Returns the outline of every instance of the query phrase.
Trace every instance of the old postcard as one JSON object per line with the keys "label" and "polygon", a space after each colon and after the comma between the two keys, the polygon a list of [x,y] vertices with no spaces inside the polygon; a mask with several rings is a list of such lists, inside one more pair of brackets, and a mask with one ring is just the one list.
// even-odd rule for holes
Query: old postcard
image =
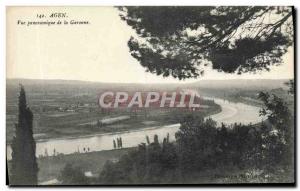
{"label": "old postcard", "polygon": [[6,108],[6,155],[9,186],[64,185],[158,185],[249,184],[276,183],[295,184],[295,133],[294,40],[294,8],[287,6],[155,6],[128,6],[108,7],[94,6],[26,7],[8,6],[6,12],[7,19]]}

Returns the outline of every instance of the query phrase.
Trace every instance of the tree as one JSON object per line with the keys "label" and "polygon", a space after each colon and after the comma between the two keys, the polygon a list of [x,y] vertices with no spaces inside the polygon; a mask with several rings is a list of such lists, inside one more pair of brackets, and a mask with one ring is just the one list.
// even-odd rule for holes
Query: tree
{"label": "tree", "polygon": [[292,80],[290,80],[284,84],[287,85],[289,88],[288,93],[292,95],[294,95],[295,91],[294,79]]}
{"label": "tree", "polygon": [[286,103],[280,98],[274,94],[270,95],[269,93],[261,92],[259,94],[259,99],[263,101],[264,105],[260,111],[260,115],[265,116],[266,116],[269,121],[273,126],[276,130],[280,131],[285,137],[286,141],[289,141],[288,135],[289,135],[292,119],[292,117]]}
{"label": "tree", "polygon": [[146,135],[146,141],[148,145],[150,144],[150,140],[148,135]]}
{"label": "tree", "polygon": [[36,146],[35,141],[33,138],[33,128],[32,130],[33,115],[26,102],[26,97],[24,88],[21,84],[19,99],[19,106],[18,123],[15,125],[16,129],[12,144],[12,160],[11,183],[13,185],[37,185],[37,178],[38,166],[36,160],[36,154],[35,156]]}
{"label": "tree", "polygon": [[278,97],[274,94],[270,95],[269,93],[261,92],[259,94],[259,99],[263,101],[264,105],[260,112],[260,115],[267,117],[268,121],[262,125],[262,133],[263,141],[264,146],[263,153],[266,157],[266,163],[268,168],[273,169],[275,165],[283,164],[290,165],[292,164],[293,156],[292,158],[294,145],[293,140],[293,131],[294,125],[292,117],[286,103],[282,99]]}
{"label": "tree", "polygon": [[219,172],[228,169],[240,169],[242,173],[244,170],[259,169],[265,173],[260,176],[263,178],[270,173],[273,177],[275,171],[288,169],[292,159],[287,152],[287,147],[283,144],[280,136],[275,132],[267,128],[264,123],[253,125],[244,125],[236,123],[230,126],[223,124],[218,128],[217,123],[211,119],[205,119],[190,115],[183,118],[179,131],[175,135],[176,141],[169,143],[165,137],[161,145],[158,141],[158,137],[156,134],[153,142],[149,144],[143,143],[139,144],[137,148],[122,156],[118,162],[107,162],[99,176],[98,183],[105,184],[149,184],[188,183],[198,181],[207,172]]}
{"label": "tree", "polygon": [[117,138],[117,148],[121,148],[120,138]]}
{"label": "tree", "polygon": [[184,118],[179,130],[175,135],[176,139],[176,144],[177,142],[179,148],[180,166],[182,172],[187,172],[198,171],[212,166],[216,164],[214,156],[216,152],[217,142],[217,136],[216,138],[217,133],[216,122],[211,119],[204,120],[203,118],[197,118],[193,116],[188,116]]}
{"label": "tree", "polygon": [[158,135],[156,133],[154,136],[154,144],[159,144],[158,137]]}
{"label": "tree", "polygon": [[246,6],[240,7],[236,6],[216,7],[148,7],[119,7],[121,20],[123,20],[136,31],[137,35],[129,39],[128,44],[131,54],[149,72],[164,76],[172,76],[179,79],[192,78],[196,78],[204,74],[205,68],[210,64],[214,70],[230,73],[236,72],[239,74],[247,72],[255,72],[259,70],[269,70],[270,66],[276,64],[280,64],[282,55],[286,53],[288,48],[293,42],[293,11],[291,7],[278,7]]}
{"label": "tree", "polygon": [[116,148],[116,143],[114,139],[113,141],[113,146],[115,150]]}
{"label": "tree", "polygon": [[74,168],[71,164],[66,164],[66,165],[63,170],[62,170],[58,179],[61,180],[63,185],[86,185],[88,184],[88,180],[87,177],[85,177],[84,173],[79,169],[78,168]]}
{"label": "tree", "polygon": [[120,148],[122,148],[122,143],[123,145],[122,139],[120,136]]}

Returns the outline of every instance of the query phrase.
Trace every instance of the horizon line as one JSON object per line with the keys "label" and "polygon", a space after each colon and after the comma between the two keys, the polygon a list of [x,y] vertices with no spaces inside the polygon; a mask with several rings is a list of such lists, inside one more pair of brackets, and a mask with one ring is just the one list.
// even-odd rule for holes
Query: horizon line
{"label": "horizon line", "polygon": [[29,78],[6,78],[6,82],[8,80],[30,80],[49,81],[72,81],[76,82],[76,81],[80,82],[93,83],[99,83],[118,84],[189,84],[198,82],[203,81],[227,81],[232,80],[230,81],[239,80],[291,80],[295,78],[275,78],[277,79],[271,78],[265,78],[247,79],[248,78],[242,79],[195,79],[195,81],[193,82],[186,82],[182,81],[174,82],[161,82],[163,83],[157,82],[150,83],[144,82],[113,82],[95,81],[84,80],[66,79],[47,79]]}

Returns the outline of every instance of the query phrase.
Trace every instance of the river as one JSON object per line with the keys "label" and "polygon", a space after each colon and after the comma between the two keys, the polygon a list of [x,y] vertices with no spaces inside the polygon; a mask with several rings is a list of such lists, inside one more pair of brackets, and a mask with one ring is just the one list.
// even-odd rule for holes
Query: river
{"label": "river", "polygon": [[[73,153],[78,151],[83,152],[84,148],[85,150],[94,151],[109,150],[113,149],[113,140],[121,136],[123,144],[123,148],[136,146],[141,143],[146,141],[146,135],[150,137],[150,141],[153,141],[153,137],[156,133],[158,135],[160,142],[169,132],[170,141],[175,141],[175,134],[178,130],[180,126],[179,124],[171,124],[173,125],[158,126],[126,132],[122,132],[109,134],[105,134],[81,137],[77,138],[61,139],[51,139],[46,141],[36,142],[36,156],[43,155],[44,156],[46,149],[49,155],[53,155],[54,151],[59,153],[68,154]],[[236,103],[230,102],[226,100],[214,98],[210,98],[204,97],[206,99],[213,99],[217,104],[221,106],[222,111],[216,114],[209,116],[219,124],[222,122],[226,124],[239,123],[247,124],[251,123],[254,124],[259,122],[263,120],[263,118],[259,116],[259,112],[260,108],[258,107],[242,103]],[[11,147],[7,145],[7,159],[10,160],[11,158]]]}

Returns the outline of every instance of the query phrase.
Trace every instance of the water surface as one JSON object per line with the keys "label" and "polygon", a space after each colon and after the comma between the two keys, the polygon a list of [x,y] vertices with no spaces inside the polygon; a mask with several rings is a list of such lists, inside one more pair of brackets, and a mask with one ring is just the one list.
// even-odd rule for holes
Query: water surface
{"label": "water surface", "polygon": [[[160,142],[169,132],[170,141],[175,141],[175,134],[178,130],[181,124],[173,124],[171,125],[159,126],[155,126],[150,128],[135,130],[128,132],[122,132],[110,134],[106,134],[89,136],[77,138],[65,139],[52,139],[36,143],[36,156],[44,155],[46,151],[49,155],[53,155],[54,151],[59,153],[68,154],[76,152],[83,152],[88,150],[93,151],[109,150],[113,149],[113,140],[122,137],[123,147],[133,147],[143,142],[146,142],[146,136],[149,136],[151,142],[153,141],[153,137],[156,133],[158,135]],[[222,122],[226,124],[239,123],[247,124],[251,123],[254,124],[262,121],[263,118],[259,116],[259,112],[260,108],[258,107],[242,103],[235,103],[220,99],[215,98],[211,98],[205,97],[205,99],[213,99],[217,104],[221,106],[222,112],[209,116],[219,124]],[[7,145],[7,158],[11,160],[11,147]]]}

